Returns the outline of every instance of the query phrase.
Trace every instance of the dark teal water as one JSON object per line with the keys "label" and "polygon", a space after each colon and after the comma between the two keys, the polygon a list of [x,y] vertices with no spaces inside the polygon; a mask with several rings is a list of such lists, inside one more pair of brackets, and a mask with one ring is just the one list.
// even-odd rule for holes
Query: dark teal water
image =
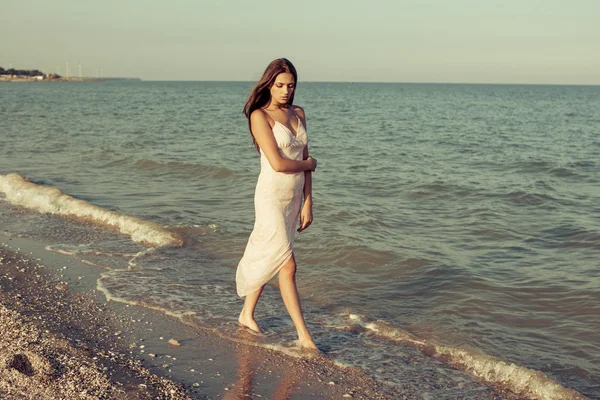
{"label": "dark teal water", "polygon": [[[322,350],[341,362],[366,368],[377,378],[401,385],[406,382],[406,366],[426,344],[436,347],[435,357],[418,358],[424,371],[429,368],[446,377],[448,388],[461,379],[449,364],[491,382],[502,382],[517,391],[553,390],[553,381],[591,397],[600,397],[600,161],[600,87],[414,84],[300,83],[295,100],[307,113],[310,151],[320,162],[314,177],[314,224],[297,238],[298,283],[309,323]],[[3,84],[0,88],[0,175],[15,173],[99,207],[160,225],[186,239],[186,247],[155,247],[141,244],[98,225],[79,225],[61,217],[19,210],[18,200],[0,202],[0,231],[46,239],[52,250],[66,252],[109,269],[99,284],[113,298],[154,306],[229,334],[241,303],[235,293],[234,272],[253,224],[253,192],[260,165],[240,110],[253,83],[193,82]],[[269,289],[259,304],[260,325],[267,330],[266,343],[287,347],[295,333],[275,288]],[[519,385],[532,371],[542,371],[549,379]],[[43,194],[35,201],[60,206]],[[17,190],[5,184],[5,199]],[[511,362],[528,370],[512,370]]]}

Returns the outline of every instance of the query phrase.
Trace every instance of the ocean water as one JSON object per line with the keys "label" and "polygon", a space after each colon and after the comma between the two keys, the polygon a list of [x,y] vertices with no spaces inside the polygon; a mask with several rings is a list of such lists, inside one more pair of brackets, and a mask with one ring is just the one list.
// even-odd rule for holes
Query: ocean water
{"label": "ocean water", "polygon": [[[308,324],[320,348],[334,360],[364,369],[377,379],[401,386],[433,373],[444,378],[439,388],[422,389],[437,398],[456,396],[466,375],[536,398],[600,397],[600,87],[564,86],[327,83],[299,83],[295,102],[306,110],[310,152],[320,163],[313,177],[314,223],[308,230],[296,236],[297,279]],[[235,270],[253,225],[253,193],[260,165],[241,111],[252,82],[108,82],[74,83],[3,84],[0,93],[0,232],[45,240],[48,250],[71,254],[103,270],[97,286],[111,299],[155,308],[235,339],[235,321],[242,302],[235,293]],[[266,345],[288,349],[296,335],[273,281],[256,309]]]}

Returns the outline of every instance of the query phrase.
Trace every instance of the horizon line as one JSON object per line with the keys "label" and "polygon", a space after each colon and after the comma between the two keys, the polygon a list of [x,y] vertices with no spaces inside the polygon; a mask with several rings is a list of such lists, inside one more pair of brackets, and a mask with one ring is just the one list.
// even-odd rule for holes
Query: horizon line
{"label": "horizon line", "polygon": [[[433,82],[421,81],[342,81],[300,80],[299,83],[337,83],[360,84],[435,84],[458,85],[513,85],[536,86],[600,86],[600,83],[521,83],[509,82],[505,83],[495,82],[449,82],[437,81]],[[217,79],[213,80],[209,79],[154,79],[132,78],[125,78],[128,79],[139,79],[143,82],[196,82],[249,83],[254,83],[257,81],[251,80],[223,80]]]}

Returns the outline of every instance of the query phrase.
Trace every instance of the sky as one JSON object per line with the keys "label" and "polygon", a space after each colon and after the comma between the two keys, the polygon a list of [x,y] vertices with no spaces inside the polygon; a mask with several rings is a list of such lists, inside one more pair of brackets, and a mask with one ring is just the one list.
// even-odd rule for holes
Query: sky
{"label": "sky", "polygon": [[83,76],[139,77],[144,80],[205,80],[256,81],[270,61],[282,57],[290,59],[298,69],[299,81],[497,83],[550,84],[600,84],[600,0],[306,0],[302,1],[198,0],[0,0],[0,66],[65,74],[67,62],[73,76],[78,76],[81,63]]}

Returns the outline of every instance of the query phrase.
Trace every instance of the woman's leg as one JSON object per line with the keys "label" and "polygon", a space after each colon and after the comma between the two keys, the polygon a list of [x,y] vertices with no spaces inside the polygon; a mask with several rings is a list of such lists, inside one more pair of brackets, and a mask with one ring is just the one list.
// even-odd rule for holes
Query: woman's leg
{"label": "woman's leg", "polygon": [[316,350],[317,348],[307,328],[303,316],[299,296],[296,285],[295,277],[296,267],[295,261],[293,255],[279,272],[279,284],[282,297],[287,310],[297,330],[299,340],[301,347],[303,347]]}
{"label": "woman's leg", "polygon": [[261,331],[259,327],[254,318],[254,313],[257,303],[262,292],[264,288],[264,284],[262,287],[251,293],[246,296],[243,308],[239,316],[238,321],[241,324],[256,332],[260,333]]}

